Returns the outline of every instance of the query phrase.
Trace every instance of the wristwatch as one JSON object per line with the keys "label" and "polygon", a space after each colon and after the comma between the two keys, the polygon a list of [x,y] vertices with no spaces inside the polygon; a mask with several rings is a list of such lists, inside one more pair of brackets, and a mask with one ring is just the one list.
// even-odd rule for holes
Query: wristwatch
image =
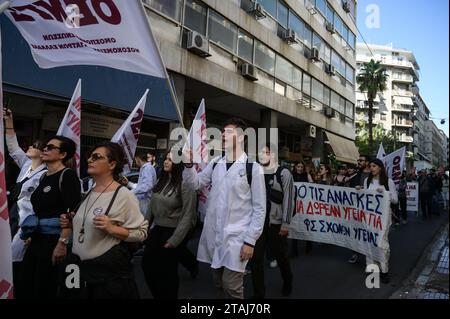
{"label": "wristwatch", "polygon": [[67,238],[60,237],[59,240],[59,242],[63,243],[64,245],[68,245],[69,241],[69,239]]}

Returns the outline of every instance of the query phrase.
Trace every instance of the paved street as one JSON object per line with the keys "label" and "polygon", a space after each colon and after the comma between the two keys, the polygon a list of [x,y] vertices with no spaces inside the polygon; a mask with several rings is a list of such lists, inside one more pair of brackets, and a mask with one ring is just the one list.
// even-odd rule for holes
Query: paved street
{"label": "paved street", "polygon": [[[408,224],[399,226],[390,232],[391,254],[390,270],[391,276],[391,283],[387,285],[381,284],[380,289],[366,289],[365,284],[365,259],[356,264],[349,264],[347,261],[351,254],[350,250],[330,245],[314,244],[312,252],[306,256],[304,252],[304,243],[300,244],[300,256],[292,260],[292,266],[294,274],[294,289],[290,298],[296,299],[311,298],[388,298],[404,285],[404,282],[417,265],[422,255],[428,251],[429,246],[440,231],[448,222],[448,211],[438,216],[433,216],[432,221],[422,221],[421,217],[410,215]],[[215,291],[212,283],[209,265],[201,264],[199,274],[196,280],[191,279],[188,272],[180,266],[179,270],[180,276],[180,298],[215,298]],[[273,269],[266,265],[266,282],[267,298],[281,298],[281,279],[278,268]],[[136,276],[142,298],[151,298],[151,294],[147,288],[140,267],[140,259],[135,258]],[[248,298],[252,295],[251,282],[251,275],[246,275],[245,280],[245,294]],[[195,252],[196,242],[192,241],[191,249]]]}

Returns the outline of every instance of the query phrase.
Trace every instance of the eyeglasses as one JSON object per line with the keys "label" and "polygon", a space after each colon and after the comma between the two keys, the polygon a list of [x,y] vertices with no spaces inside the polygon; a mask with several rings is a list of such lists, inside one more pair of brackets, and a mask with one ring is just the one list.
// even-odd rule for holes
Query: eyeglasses
{"label": "eyeglasses", "polygon": [[33,148],[41,151],[43,150],[45,146],[44,146],[40,143],[37,142],[33,144],[32,145]]}
{"label": "eyeglasses", "polygon": [[90,161],[94,162],[101,159],[103,159],[107,158],[97,153],[93,153],[93,155],[92,153],[88,159],[88,160],[92,160]]}
{"label": "eyeglasses", "polygon": [[52,144],[48,144],[44,146],[43,150],[46,150],[51,151],[55,149],[56,149],[60,150],[61,148],[56,146]]}

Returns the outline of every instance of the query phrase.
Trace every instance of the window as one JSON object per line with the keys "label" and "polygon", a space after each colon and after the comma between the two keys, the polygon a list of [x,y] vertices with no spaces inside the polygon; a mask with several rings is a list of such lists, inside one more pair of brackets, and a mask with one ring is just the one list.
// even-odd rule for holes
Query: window
{"label": "window", "polygon": [[326,10],[327,6],[326,4],[326,0],[316,0],[316,8],[324,15],[326,15]]}
{"label": "window", "polygon": [[341,58],[340,61],[340,66],[338,70],[341,75],[345,78],[346,73],[345,66],[346,68],[346,64],[344,60],[344,59]]}
{"label": "window", "polygon": [[276,77],[287,83],[292,84],[293,78],[293,65],[288,61],[281,57],[281,56],[277,55],[276,60],[276,66],[275,73]]}
{"label": "window", "polygon": [[345,112],[346,116],[352,119],[353,119],[354,115],[353,117],[354,106],[351,102],[347,101],[346,102],[346,110]]}
{"label": "window", "polygon": [[303,76],[303,85],[302,90],[305,94],[310,95],[311,95],[311,77],[308,75],[304,73]]}
{"label": "window", "polygon": [[337,70],[341,69],[340,68],[340,60],[341,60],[340,58],[335,51],[330,52],[332,53],[331,58],[331,63],[335,68]]}
{"label": "window", "polygon": [[206,36],[207,8],[200,4],[194,0],[186,0],[185,8],[185,12],[184,25],[192,30],[196,31]]}
{"label": "window", "polygon": [[312,35],[312,31],[309,27],[305,25],[304,40],[304,44],[309,48],[311,48]]}
{"label": "window", "polygon": [[294,30],[299,38],[303,38],[304,34],[304,30],[305,26],[302,20],[300,20],[291,10],[289,13],[289,27]]}
{"label": "window", "polygon": [[331,48],[326,44],[324,44],[324,61],[329,64],[331,63]]}
{"label": "window", "polygon": [[285,96],[286,89],[286,85],[285,84],[281,82],[276,80],[275,83],[275,89],[274,87],[275,92],[283,96]]}
{"label": "window", "polygon": [[326,17],[327,21],[333,24],[334,20],[334,10],[328,5],[327,4]]}
{"label": "window", "polygon": [[331,104],[330,106],[337,111],[339,111],[339,107],[340,99],[339,95],[333,91],[331,93]]}
{"label": "window", "polygon": [[324,53],[325,47],[323,42],[321,38],[315,33],[313,35],[313,39],[312,46],[317,48],[318,50],[319,48],[320,55],[323,59],[324,57]]}
{"label": "window", "polygon": [[263,7],[265,11],[266,11],[275,18],[277,17],[277,0],[259,0],[259,2]]}
{"label": "window", "polygon": [[302,71],[299,69],[295,67],[293,69],[293,86],[298,89],[301,90],[302,86]]}
{"label": "window", "polygon": [[323,98],[323,103],[328,106],[330,105],[330,89],[325,86],[324,85]]}
{"label": "window", "polygon": [[237,27],[229,21],[220,15],[210,10],[209,29],[209,38],[213,41],[231,51],[236,53],[237,41]]}
{"label": "window", "polygon": [[167,16],[179,21],[181,20],[181,14],[182,0],[167,1],[165,0],[156,0],[148,1],[148,0],[145,2],[149,3],[152,8],[159,11]]}
{"label": "window", "polygon": [[354,82],[354,70],[351,66],[347,64],[346,67],[346,79],[353,84]]}
{"label": "window", "polygon": [[347,41],[350,46],[354,49],[355,48],[355,44],[356,38],[354,34],[349,30],[348,37],[348,41]]}
{"label": "window", "polygon": [[311,94],[313,98],[321,102],[323,101],[323,84],[316,80],[317,79],[312,79],[312,94]]}
{"label": "window", "polygon": [[248,35],[242,31],[240,29],[238,37],[238,56],[245,60],[250,61],[248,62],[253,62],[253,44],[254,40]]}
{"label": "window", "polygon": [[337,31],[342,37],[343,35],[343,26],[344,28],[343,22],[339,16],[335,15],[334,20],[335,18],[334,24]]}
{"label": "window", "polygon": [[343,38],[347,43],[348,41],[348,39],[349,31],[347,27],[347,26],[344,25],[343,28],[343,35],[342,33]]}
{"label": "window", "polygon": [[339,111],[341,114],[345,114],[345,106],[346,100],[344,98],[340,97],[339,100]]}
{"label": "window", "polygon": [[255,65],[256,65],[267,72],[273,75],[274,74],[275,60],[275,52],[270,49],[259,41],[256,41],[255,52]]}
{"label": "window", "polygon": [[278,8],[278,17],[277,19],[280,25],[287,29],[288,26],[288,16],[289,12],[287,7],[283,4],[280,2],[279,1]]}

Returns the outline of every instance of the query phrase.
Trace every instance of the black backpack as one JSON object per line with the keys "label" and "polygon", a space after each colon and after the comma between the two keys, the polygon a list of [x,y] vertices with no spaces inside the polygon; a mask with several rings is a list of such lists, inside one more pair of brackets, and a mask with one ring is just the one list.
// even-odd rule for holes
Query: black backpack
{"label": "black backpack", "polygon": [[[246,165],[246,171],[247,179],[249,187],[251,187],[252,179],[252,175],[253,163],[254,162],[250,163],[247,158]],[[216,166],[217,166],[218,162],[214,162],[216,163],[213,163],[213,172]]]}
{"label": "black backpack", "polygon": [[273,189],[271,186],[268,190],[268,196],[270,200],[271,201],[277,204],[282,204],[283,202],[284,197],[283,190],[283,185],[281,177],[281,174],[284,168],[285,170],[286,168],[279,166],[274,174],[278,184],[281,186],[281,191]]}

